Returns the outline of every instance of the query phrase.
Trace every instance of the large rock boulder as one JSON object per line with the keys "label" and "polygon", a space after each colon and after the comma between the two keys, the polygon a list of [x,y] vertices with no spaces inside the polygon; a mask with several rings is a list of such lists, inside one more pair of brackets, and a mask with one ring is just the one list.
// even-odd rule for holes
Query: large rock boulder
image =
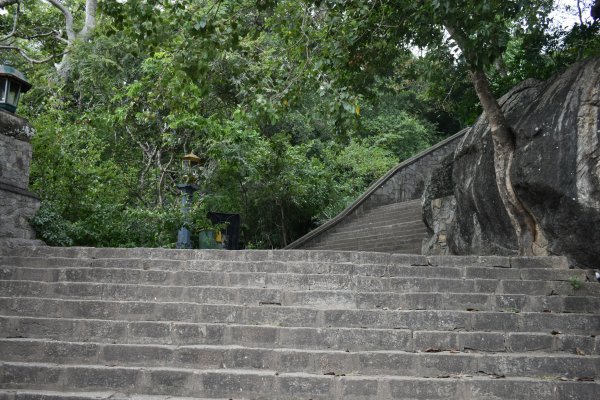
{"label": "large rock boulder", "polygon": [[[600,58],[594,58],[577,64],[546,82],[528,80],[517,86],[499,100],[516,136],[515,159],[510,173],[517,194],[536,220],[545,240],[540,253],[568,255],[576,265],[600,266]],[[485,117],[481,117],[465,136],[456,150],[453,165],[454,194],[456,199],[455,221],[449,230],[448,245],[453,254],[491,254],[508,255],[517,253],[517,240],[507,214],[500,199],[495,181],[492,138]]]}

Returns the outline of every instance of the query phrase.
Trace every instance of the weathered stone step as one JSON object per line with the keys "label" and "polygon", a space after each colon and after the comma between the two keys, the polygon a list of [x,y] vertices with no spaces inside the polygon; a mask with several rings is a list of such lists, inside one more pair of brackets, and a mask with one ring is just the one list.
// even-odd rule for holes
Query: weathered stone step
{"label": "weathered stone step", "polygon": [[333,235],[322,242],[317,244],[315,248],[321,248],[318,246],[330,246],[330,248],[346,247],[351,246],[353,248],[371,248],[375,251],[380,251],[392,247],[400,247],[415,244],[420,244],[425,237],[425,228],[421,228],[399,234],[394,236],[376,233],[370,236],[351,236],[347,238],[338,238],[337,236]]}
{"label": "weathered stone step", "polygon": [[374,217],[368,217],[366,216],[348,221],[331,228],[330,233],[336,234],[356,230],[382,227],[399,224],[416,224],[424,225],[420,214],[404,213],[387,213],[389,214],[384,214]]}
{"label": "weathered stone step", "polygon": [[417,216],[409,214],[393,215],[385,215],[376,219],[357,219],[347,223],[343,223],[330,229],[330,233],[340,234],[352,231],[375,228],[383,228],[390,229],[397,225],[401,226],[405,225],[412,226],[410,225],[419,226],[424,224],[420,215]]}
{"label": "weathered stone step", "polygon": [[372,249],[384,253],[405,254],[409,255],[414,254],[419,254],[422,244],[422,237],[412,238],[401,241],[383,241],[371,242],[377,244],[364,243],[359,241],[340,244],[331,244],[327,242],[313,246],[314,249],[323,249],[330,248],[342,251],[360,251],[368,249]]}
{"label": "weathered stone step", "polygon": [[[182,292],[208,290],[212,287],[337,291],[354,291],[369,292],[373,291],[409,293],[419,292],[525,294],[533,296],[555,296],[600,297],[600,287],[597,283],[577,281],[576,285],[570,281],[558,281],[502,279],[462,278],[392,277],[377,277],[357,275],[353,276],[343,275],[256,273],[211,273],[213,274],[191,275],[199,280],[173,283],[169,282],[139,282],[139,287],[146,287],[153,296],[160,297],[163,289],[172,291],[176,294],[165,293],[170,297],[182,297]],[[27,291],[41,295],[48,294],[75,294],[80,293],[85,296],[108,296],[134,290],[137,282],[123,284],[117,283],[69,282],[52,282],[9,280],[0,280],[0,287],[5,293],[18,294]]]}
{"label": "weathered stone step", "polygon": [[227,262],[204,263],[200,262],[188,263],[183,262],[169,263],[160,261],[141,265],[137,262],[95,262],[85,267],[60,267],[44,268],[42,263],[38,266],[32,267],[0,265],[0,279],[9,280],[55,281],[114,283],[159,283],[180,285],[189,283],[194,284],[214,282],[226,282],[228,273],[232,276],[248,274],[288,274],[365,276],[386,277],[421,277],[458,279],[463,278],[564,281],[574,281],[573,285],[595,280],[593,271],[580,269],[518,268],[503,268],[479,266],[455,266],[451,267],[433,266],[380,265],[370,264],[365,265],[339,264],[307,264],[264,262],[231,263]]}
{"label": "weathered stone step", "polygon": [[202,370],[163,368],[117,367],[79,365],[65,366],[39,363],[5,363],[0,366],[5,388],[22,388],[44,390],[104,390],[108,389],[129,393],[135,388],[136,393],[174,396],[244,398],[275,398],[285,400],[304,398],[319,399],[357,399],[364,398],[417,400],[440,399],[503,399],[528,400],[535,398],[550,400],[576,399],[583,400],[596,400],[600,384],[596,382],[582,382],[545,379],[517,378],[489,379],[496,377],[481,373],[476,376],[446,376],[435,378],[395,377],[391,376],[343,376],[327,375],[315,375],[303,373],[279,373],[273,370],[252,371],[242,370]]}
{"label": "weathered stone step", "polygon": [[[166,395],[153,395],[127,394],[111,391],[74,392],[66,391],[53,391],[35,390],[13,389],[0,389],[0,400],[128,400],[132,399],[139,400],[209,400],[205,398],[178,397]],[[211,400],[232,400],[225,398],[218,399],[213,397]]]}
{"label": "weathered stone step", "polygon": [[476,375],[480,370],[490,375],[517,377],[576,378],[584,377],[597,379],[600,375],[600,357],[592,355],[521,353],[435,352],[407,352],[394,350],[376,351],[305,350],[285,348],[273,349],[235,346],[195,345],[184,346],[115,344],[82,342],[62,342],[26,339],[2,339],[0,344],[2,360],[6,362],[33,362],[83,365],[140,366],[147,367],[194,368],[201,364],[203,369],[274,370],[283,373],[303,373],[321,375],[331,372],[347,375],[360,371],[362,375],[394,375],[422,377],[456,375]]}
{"label": "weathered stone step", "polygon": [[535,332],[514,332],[492,331],[484,332],[419,330],[418,326],[411,329],[322,328],[243,325],[227,323],[220,324],[153,321],[120,321],[80,319],[13,317],[0,316],[0,338],[23,338],[87,342],[133,344],[200,345],[241,345],[260,348],[287,348],[353,351],[400,350],[409,352],[442,350],[447,351],[514,352],[561,352],[576,354],[578,350],[587,355],[600,355],[600,336],[582,335],[554,332],[539,333]]}
{"label": "weathered stone step", "polygon": [[381,205],[371,209],[363,213],[362,215],[377,214],[375,213],[394,211],[417,210],[422,209],[421,202],[420,198],[415,200],[387,204],[385,205]]}
{"label": "weathered stone step", "polygon": [[320,309],[301,307],[289,307],[269,305],[256,306],[200,304],[192,303],[160,303],[149,301],[139,302],[88,300],[63,300],[40,298],[0,298],[0,308],[5,316],[42,317],[84,319],[102,319],[144,321],[174,321],[200,323],[233,323],[245,325],[272,325],[292,327],[332,327],[402,329],[439,330],[538,332],[558,332],[582,335],[600,335],[600,314],[519,313],[502,312],[429,310],[376,310]]}
{"label": "weathered stone step", "polygon": [[498,281],[496,291],[488,290],[494,282],[489,280],[461,280],[389,278],[393,293],[386,288],[384,282],[373,281],[371,286],[357,282],[349,282],[350,289],[342,290],[324,289],[312,283],[306,287],[290,287],[288,282],[283,285],[275,283],[276,288],[262,287],[251,287],[254,283],[240,287],[200,286],[161,286],[153,285],[64,282],[52,283],[29,281],[0,281],[0,290],[5,295],[16,297],[40,297],[70,299],[175,302],[248,305],[275,304],[283,306],[311,306],[321,308],[337,308],[366,309],[376,308],[397,309],[507,311],[600,313],[600,297],[578,293],[574,296],[560,295],[560,287],[551,289],[553,296],[540,295],[531,290],[531,295],[520,293],[502,293],[501,288],[512,289],[513,282],[542,282],[544,288],[550,287],[549,282],[537,281]]}
{"label": "weathered stone step", "polygon": [[199,262],[233,262],[237,263],[275,261],[290,263],[295,262],[307,264],[315,263],[334,264],[352,263],[357,264],[463,266],[499,266],[517,268],[549,268],[568,269],[569,265],[566,257],[509,257],[487,256],[430,256],[394,254],[375,252],[362,252],[319,250],[250,250],[236,251],[214,250],[182,250],[147,248],[124,249],[119,248],[55,247],[41,246],[40,247],[10,248],[0,249],[0,265],[53,267],[86,266],[96,263],[111,264],[115,261],[136,265],[141,268],[158,262],[171,265],[179,270],[181,265],[178,261],[194,263]]}
{"label": "weathered stone step", "polygon": [[425,225],[420,221],[410,221],[402,223],[387,221],[388,223],[374,226],[353,226],[352,229],[348,229],[341,231],[336,231],[331,233],[331,239],[335,238],[337,240],[352,239],[358,237],[371,238],[369,237],[384,238],[397,238],[415,233],[423,233],[427,231]]}

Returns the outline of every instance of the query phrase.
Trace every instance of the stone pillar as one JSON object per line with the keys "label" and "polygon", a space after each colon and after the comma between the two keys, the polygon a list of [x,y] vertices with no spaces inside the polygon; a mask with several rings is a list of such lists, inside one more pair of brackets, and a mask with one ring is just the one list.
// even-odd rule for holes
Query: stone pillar
{"label": "stone pillar", "polygon": [[32,150],[29,142],[35,132],[25,119],[0,109],[0,242],[6,243],[10,241],[27,240],[34,240],[35,234],[28,222],[29,218],[33,217],[40,204],[39,197],[28,190],[29,172]]}

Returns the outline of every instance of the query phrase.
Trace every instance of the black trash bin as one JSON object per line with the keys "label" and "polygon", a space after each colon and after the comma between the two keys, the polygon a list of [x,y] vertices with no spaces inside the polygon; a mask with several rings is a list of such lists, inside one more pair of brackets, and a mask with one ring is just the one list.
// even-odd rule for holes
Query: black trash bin
{"label": "black trash bin", "polygon": [[241,218],[239,214],[231,214],[212,212],[207,213],[207,217],[213,224],[217,224],[228,223],[227,228],[221,231],[221,233],[226,236],[223,238],[224,242],[223,248],[230,250],[239,250],[239,236],[240,232]]}

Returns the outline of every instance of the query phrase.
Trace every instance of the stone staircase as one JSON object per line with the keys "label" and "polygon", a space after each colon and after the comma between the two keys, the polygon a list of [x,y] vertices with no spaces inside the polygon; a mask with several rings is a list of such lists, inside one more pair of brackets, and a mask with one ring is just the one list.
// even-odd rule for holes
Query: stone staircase
{"label": "stone staircase", "polygon": [[323,251],[209,251],[140,249],[55,248],[41,246],[0,249],[0,399],[169,399],[183,398],[260,399],[600,399],[600,329],[600,284],[590,280],[590,271],[569,269],[565,258],[454,257]]}
{"label": "stone staircase", "polygon": [[423,239],[427,236],[427,231],[422,219],[422,208],[420,200],[405,201],[376,207],[359,216],[346,219],[339,224],[329,230],[328,234],[306,247],[307,249],[387,252],[403,254],[420,254]]}

